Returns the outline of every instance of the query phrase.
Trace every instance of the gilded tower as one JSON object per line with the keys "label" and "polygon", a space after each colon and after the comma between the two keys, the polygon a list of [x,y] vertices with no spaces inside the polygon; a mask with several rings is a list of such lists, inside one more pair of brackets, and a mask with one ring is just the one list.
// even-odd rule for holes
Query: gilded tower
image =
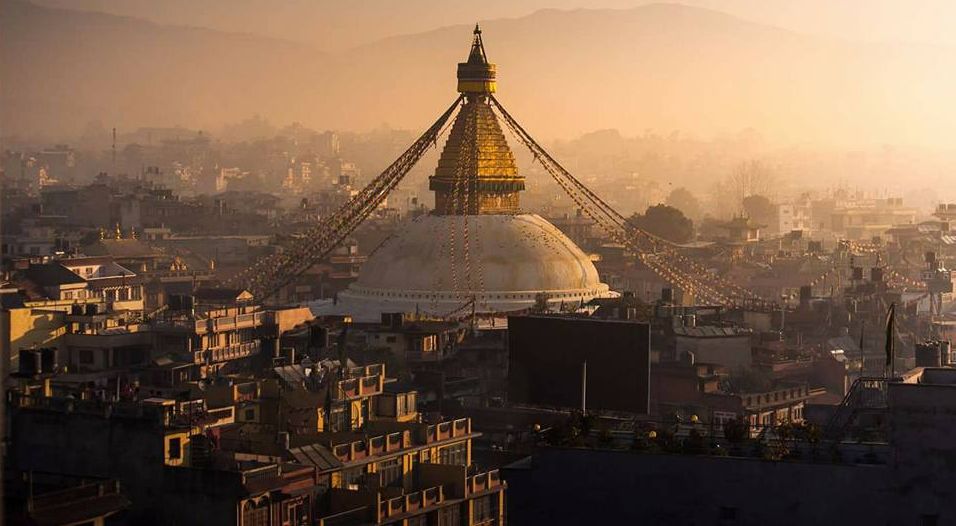
{"label": "gilded tower", "polygon": [[480,28],[476,26],[470,52],[466,62],[457,64],[458,90],[464,98],[464,102],[453,124],[434,174],[430,179],[430,189],[435,192],[435,214],[444,215],[515,214],[520,213],[519,192],[524,189],[524,178],[518,174],[514,157],[488,99],[496,90],[496,66],[488,62],[483,45]]}

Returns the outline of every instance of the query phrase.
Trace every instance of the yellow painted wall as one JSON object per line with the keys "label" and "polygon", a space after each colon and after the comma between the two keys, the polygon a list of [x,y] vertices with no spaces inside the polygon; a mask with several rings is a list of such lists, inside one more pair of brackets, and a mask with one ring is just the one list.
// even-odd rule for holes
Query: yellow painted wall
{"label": "yellow painted wall", "polygon": [[61,337],[66,333],[65,318],[65,313],[27,308],[18,308],[3,311],[0,315],[0,343],[3,355],[13,364],[18,363],[18,354],[20,349],[38,348],[48,346],[61,347]]}
{"label": "yellow painted wall", "polygon": [[[164,440],[164,450],[163,454],[165,464],[172,466],[188,465],[187,460],[189,452],[189,433],[183,432],[178,433],[170,433],[165,435]],[[178,438],[180,441],[180,454],[178,459],[174,459],[170,457],[170,441]]]}

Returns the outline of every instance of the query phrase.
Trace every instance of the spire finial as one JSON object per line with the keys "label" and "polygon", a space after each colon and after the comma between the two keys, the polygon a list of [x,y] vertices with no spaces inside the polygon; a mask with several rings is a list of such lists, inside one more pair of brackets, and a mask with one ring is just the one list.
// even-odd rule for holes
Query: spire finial
{"label": "spire finial", "polygon": [[474,34],[472,46],[469,54],[468,63],[477,64],[487,64],[487,56],[486,56],[481,35],[482,32],[478,23],[477,22],[473,34]]}
{"label": "spire finial", "polygon": [[473,33],[473,39],[467,61],[458,65],[459,93],[493,93],[495,89],[495,65],[488,62],[484,47],[480,25],[476,23]]}

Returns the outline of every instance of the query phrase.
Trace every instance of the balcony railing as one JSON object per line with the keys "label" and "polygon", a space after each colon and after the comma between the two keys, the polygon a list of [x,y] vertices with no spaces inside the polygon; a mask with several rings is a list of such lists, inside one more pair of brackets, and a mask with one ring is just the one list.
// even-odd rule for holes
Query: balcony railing
{"label": "balcony railing", "polygon": [[333,454],[342,462],[350,462],[397,451],[410,447],[410,438],[408,432],[403,431],[377,436],[361,440],[334,445],[332,449]]}
{"label": "balcony railing", "polygon": [[444,495],[442,486],[436,486],[393,498],[379,501],[379,522],[404,514],[414,512],[435,506],[444,502]]}
{"label": "balcony railing", "polygon": [[494,470],[483,473],[480,473],[466,478],[466,495],[484,492],[493,489],[502,485],[499,470]]}
{"label": "balcony railing", "polygon": [[[75,413],[91,415],[104,418],[117,418],[140,419],[152,421],[166,428],[177,428],[210,422],[208,413],[201,401],[196,401],[182,405],[187,411],[181,411],[172,406],[164,406],[124,400],[116,401],[87,400],[61,397],[51,397],[28,395],[12,391],[7,394],[7,407],[26,409],[26,408],[61,413]],[[217,422],[223,415],[219,414],[212,422]]]}
{"label": "balcony railing", "polygon": [[246,328],[254,328],[262,325],[264,312],[258,311],[249,313],[232,316],[224,316],[199,320],[196,320],[194,326],[197,334],[202,334],[208,332],[222,332]]}
{"label": "balcony railing", "polygon": [[101,482],[96,482],[32,497],[30,504],[31,509],[36,510],[45,510],[49,508],[55,508],[65,504],[86,501],[93,498],[120,494],[120,485],[118,481],[112,480]]}
{"label": "balcony railing", "polygon": [[425,439],[426,443],[436,442],[465,436],[471,433],[471,423],[469,418],[464,418],[451,421],[441,422],[437,424],[429,425],[425,428]]}
{"label": "balcony railing", "polygon": [[385,371],[384,364],[372,364],[372,365],[353,367],[348,370],[348,377],[353,378],[357,377],[370,376],[384,375]]}
{"label": "balcony railing", "polygon": [[342,380],[338,384],[339,388],[336,396],[336,400],[346,400],[364,396],[370,396],[382,393],[384,381],[384,376],[380,374],[372,376],[367,376],[355,377]]}
{"label": "balcony railing", "polygon": [[247,342],[202,350],[194,352],[194,359],[195,363],[200,364],[210,362],[214,363],[245,358],[259,353],[262,345],[257,339],[256,341]]}

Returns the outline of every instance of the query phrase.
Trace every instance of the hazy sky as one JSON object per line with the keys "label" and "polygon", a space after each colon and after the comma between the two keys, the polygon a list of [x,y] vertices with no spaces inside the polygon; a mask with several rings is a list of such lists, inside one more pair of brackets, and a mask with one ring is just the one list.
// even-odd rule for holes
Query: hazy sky
{"label": "hazy sky", "polygon": [[[521,16],[543,8],[622,8],[657,2],[637,0],[484,0],[479,3],[447,0],[47,0],[33,0],[38,4],[76,9],[86,9],[144,18],[162,23],[199,26],[230,31],[254,33],[312,43],[325,50],[335,51],[369,42],[386,36],[419,32],[450,24],[465,23],[481,19]],[[956,46],[956,0],[684,0],[678,3],[715,9],[757,22],[770,24],[800,32],[821,34],[854,40],[923,42]]]}
{"label": "hazy sky", "polygon": [[[485,20],[488,50],[499,65],[501,97],[541,139],[570,138],[589,131],[614,128],[632,136],[650,130],[716,137],[752,128],[778,144],[927,146],[952,149],[956,128],[956,31],[956,0],[683,0],[685,6],[640,0],[277,0],[31,0],[44,8],[11,0],[0,0],[11,7],[1,19],[0,62],[8,76],[19,79],[0,92],[0,117],[14,133],[81,134],[93,120],[124,128],[175,125],[212,130],[258,114],[278,124],[297,121],[318,129],[366,130],[383,125],[419,130],[454,91],[454,67],[468,49],[471,22]],[[51,11],[49,7],[107,12],[110,16]],[[182,29],[183,25],[219,31]],[[285,39],[250,38],[248,34]]]}

